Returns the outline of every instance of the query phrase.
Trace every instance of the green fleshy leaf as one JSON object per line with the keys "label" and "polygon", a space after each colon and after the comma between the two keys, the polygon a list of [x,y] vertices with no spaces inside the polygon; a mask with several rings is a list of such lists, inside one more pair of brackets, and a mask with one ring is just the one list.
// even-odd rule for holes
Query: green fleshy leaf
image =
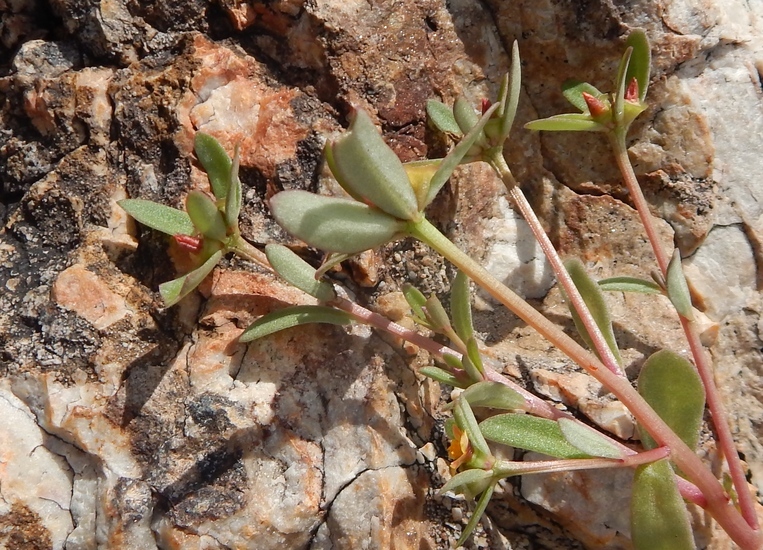
{"label": "green fleshy leaf", "polygon": [[189,216],[198,233],[214,240],[222,241],[226,238],[227,228],[221,212],[219,211],[215,202],[204,193],[195,189],[189,193],[186,199],[186,209]]}
{"label": "green fleshy leaf", "polygon": [[429,189],[425,203],[425,206],[431,203],[434,198],[450,177],[455,169],[460,163],[478,139],[482,137],[482,132],[485,126],[499,105],[496,103],[488,109],[478,122],[450,152],[442,161],[437,171],[431,180]]}
{"label": "green fleshy leaf", "polygon": [[444,332],[451,328],[451,325],[447,313],[438,298],[433,293],[426,301],[423,310],[430,327],[437,332]]}
{"label": "green fleshy leaf", "polygon": [[693,310],[690,291],[684,275],[679,251],[675,249],[668,267],[666,281],[668,297],[675,308],[680,315],[688,320],[693,320]]}
{"label": "green fleshy leaf", "polygon": [[124,199],[117,202],[127,213],[140,223],[158,231],[171,235],[193,235],[194,231],[194,226],[190,218],[186,212],[147,200],[141,199]]}
{"label": "green fleshy leaf", "polygon": [[571,445],[590,456],[617,459],[625,458],[625,453],[612,441],[603,435],[589,427],[568,418],[559,418],[557,422],[565,438]]}
{"label": "green fleshy leaf", "polygon": [[449,353],[444,353],[442,357],[443,362],[448,366],[453,369],[463,369],[463,361],[458,357],[454,355]]}
{"label": "green fleshy leaf", "polygon": [[291,190],[276,194],[270,201],[271,211],[275,219],[286,231],[312,246],[328,252],[351,254],[374,248],[394,239],[405,230],[406,225],[399,220],[378,210],[352,200],[317,195],[301,190]]}
{"label": "green fleshy leaf", "polygon": [[198,286],[209,274],[221,259],[223,254],[219,249],[205,262],[201,266],[187,274],[171,281],[161,284],[159,288],[160,293],[165,303],[166,307],[170,307],[176,304]]}
{"label": "green fleshy leaf", "polygon": [[456,400],[456,404],[454,410],[454,417],[459,428],[463,431],[467,433],[468,438],[475,453],[475,457],[486,458],[492,456],[490,450],[467,400],[459,396]]}
{"label": "green fleshy leaf", "polygon": [[451,313],[453,320],[453,326],[458,336],[465,342],[472,338],[474,333],[471,308],[471,299],[469,283],[469,277],[459,270],[451,285]]}
{"label": "green fleshy leaf", "polygon": [[327,145],[325,151],[327,163],[338,182],[352,197],[364,199],[388,214],[402,220],[413,220],[419,217],[419,209],[415,194],[401,161],[384,141],[381,135],[366,112],[358,109],[351,123],[348,132],[334,142]]}
{"label": "green fleshy leaf", "polygon": [[617,77],[615,81],[616,86],[614,110],[614,117],[617,124],[622,124],[624,120],[624,96],[627,85],[626,78],[631,56],[633,51],[633,47],[628,47],[622,57],[618,68]]}
{"label": "green fleshy leaf", "polygon": [[472,533],[483,515],[495,489],[495,483],[489,485],[483,492],[474,510],[457,543],[457,547],[462,546]]}
{"label": "green fleshy leaf", "polygon": [[553,117],[532,121],[525,124],[526,129],[538,131],[606,131],[606,127],[592,120],[590,115],[586,113],[569,113],[551,116]]}
{"label": "green fleshy leaf", "polygon": [[286,329],[307,324],[319,323],[339,325],[348,325],[352,319],[347,313],[327,306],[308,306],[294,306],[275,311],[263,316],[247,328],[238,339],[241,343],[249,342]]}
{"label": "green fleshy leaf", "polygon": [[633,277],[621,276],[623,277],[615,277],[604,279],[598,281],[599,288],[603,291],[610,291],[633,292],[648,294],[661,294],[662,290],[660,286],[653,281],[640,279]]}
{"label": "green fleshy leaf", "polygon": [[461,363],[461,367],[465,372],[468,378],[472,382],[478,382],[484,380],[484,378],[479,368],[474,364],[469,356],[465,355],[462,359]]}
{"label": "green fleshy leaf", "polygon": [[442,495],[449,491],[456,493],[463,493],[469,485],[484,483],[486,481],[492,478],[491,472],[480,469],[469,469],[459,473],[454,476],[439,489],[438,493]]}
{"label": "green fleshy leaf", "polygon": [[437,100],[429,99],[426,104],[426,111],[430,122],[440,131],[446,134],[449,134],[455,137],[461,137],[463,134],[454,117],[452,109],[441,102]]}
{"label": "green fleshy leaf", "polygon": [[290,284],[323,302],[329,302],[337,297],[331,285],[325,281],[316,280],[315,276],[316,270],[290,249],[285,246],[277,244],[270,244],[265,247],[265,253],[268,261],[276,272]]}
{"label": "green fleshy leaf", "polygon": [[472,407],[485,407],[508,410],[515,410],[522,409],[526,404],[524,397],[520,394],[506,385],[490,381],[482,381],[471,385],[460,395],[469,402]]}
{"label": "green fleshy leaf", "polygon": [[484,369],[481,356],[476,338],[472,337],[465,342],[467,347],[467,356],[471,364],[477,369],[479,376],[474,376],[472,372],[470,375],[475,380],[482,380],[484,373]]}
{"label": "green fleshy leaf", "polygon": [[562,84],[562,93],[567,100],[584,114],[589,114],[589,108],[583,96],[584,92],[602,100],[607,100],[606,94],[604,94],[591,84],[573,79],[569,79]]}
{"label": "green fleshy leaf", "polygon": [[643,103],[646,97],[649,83],[651,67],[651,49],[645,32],[641,29],[635,29],[629,35],[625,45],[632,47],[633,51],[629,65],[626,74],[626,85],[635,77],[639,84],[639,100]]}
{"label": "green fleshy leaf", "polygon": [[[565,262],[565,267],[589,310],[595,322],[602,334],[607,344],[619,365],[622,365],[622,361],[612,327],[611,320],[604,296],[596,282],[588,276],[582,263],[576,257]],[[599,356],[598,351],[594,348],[592,339],[577,312],[568,301],[572,318],[579,333],[588,346]]]}
{"label": "green fleshy leaf", "polygon": [[197,157],[202,165],[208,176],[214,196],[218,199],[222,199],[226,197],[228,190],[230,173],[232,162],[230,158],[218,141],[210,135],[198,131],[195,136],[195,140],[194,149]]}
{"label": "green fleshy leaf", "polygon": [[434,380],[454,387],[461,388],[466,387],[465,383],[456,377],[451,373],[437,367],[423,367],[419,369],[419,373]]}
{"label": "green fleshy leaf", "polygon": [[464,96],[460,96],[454,101],[453,114],[455,120],[463,133],[466,134],[477,124],[479,117],[470,102]]}
{"label": "green fleshy leaf", "polygon": [[524,414],[508,413],[489,417],[478,426],[486,439],[513,447],[539,452],[554,457],[567,459],[576,458],[589,458],[590,456],[568,442],[557,422]]}
{"label": "green fleshy leaf", "polygon": [[512,57],[509,80],[508,81],[508,92],[506,97],[501,103],[502,112],[500,113],[501,121],[501,137],[499,143],[503,143],[508,137],[515,118],[521,89],[521,67],[518,44],[515,39],[512,46]]}
{"label": "green fleshy leaf", "polygon": [[402,289],[402,291],[405,298],[411,309],[417,323],[425,325],[427,328],[431,328],[424,309],[426,305],[427,300],[423,293],[409,283],[404,283]]}
{"label": "green fleshy leaf", "polygon": [[693,550],[695,546],[693,534],[687,510],[676,484],[674,473],[666,458],[652,463],[638,466],[635,470],[631,497],[631,538],[635,550]]}
{"label": "green fleshy leaf", "polygon": [[[694,366],[685,358],[669,350],[661,350],[650,356],[643,365],[638,380],[638,391],[655,411],[682,440],[692,449],[696,448],[705,405],[705,394],[702,382]],[[643,427],[639,425],[639,431],[643,446],[649,450],[659,446]]]}
{"label": "green fleshy leaf", "polygon": [[239,163],[240,159],[239,152],[239,146],[236,144],[235,152],[231,167],[225,205],[225,220],[228,227],[233,228],[237,227],[241,207],[242,193],[241,183],[239,177]]}

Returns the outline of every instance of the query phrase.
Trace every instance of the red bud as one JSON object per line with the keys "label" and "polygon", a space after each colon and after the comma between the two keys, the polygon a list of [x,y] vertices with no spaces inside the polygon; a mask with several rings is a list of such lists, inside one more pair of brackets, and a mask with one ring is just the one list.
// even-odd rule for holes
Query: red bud
{"label": "red bud", "polygon": [[486,98],[483,98],[481,104],[481,111],[483,115],[484,115],[491,106],[492,104],[490,100]]}
{"label": "red bud", "polygon": [[637,77],[633,77],[629,83],[625,92],[624,97],[625,101],[627,101],[635,103],[639,102],[639,84],[636,78]]}
{"label": "red bud", "polygon": [[173,236],[175,240],[179,247],[190,252],[194,254],[200,252],[203,246],[203,241],[201,238],[180,234],[178,234]]}
{"label": "red bud", "polygon": [[593,118],[599,117],[609,112],[609,107],[606,103],[592,95],[586,92],[582,92],[582,95],[588,107],[589,111]]}

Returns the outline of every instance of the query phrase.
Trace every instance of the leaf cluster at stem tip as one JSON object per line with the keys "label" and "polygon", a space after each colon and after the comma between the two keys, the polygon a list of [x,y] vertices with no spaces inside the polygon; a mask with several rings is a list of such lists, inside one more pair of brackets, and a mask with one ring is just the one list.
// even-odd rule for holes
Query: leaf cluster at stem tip
{"label": "leaf cluster at stem tip", "polygon": [[199,132],[195,136],[195,153],[207,174],[214,199],[202,191],[192,190],[186,198],[185,211],[142,199],[125,199],[117,202],[123,209],[140,223],[174,237],[177,243],[192,255],[197,267],[189,273],[160,285],[160,293],[167,307],[176,304],[200,284],[228,251],[235,251],[241,243],[238,222],[241,205],[241,184],[238,174],[238,147],[232,160],[217,140],[209,135]]}

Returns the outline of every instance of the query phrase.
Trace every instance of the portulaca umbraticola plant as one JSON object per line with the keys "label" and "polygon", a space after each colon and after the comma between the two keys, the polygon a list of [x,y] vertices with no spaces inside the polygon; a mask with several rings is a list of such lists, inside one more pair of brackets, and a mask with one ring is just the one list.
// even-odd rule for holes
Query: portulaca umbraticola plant
{"label": "portulaca umbraticola plant", "polygon": [[[677,251],[669,253],[659,240],[629,161],[625,139],[633,119],[646,110],[651,58],[646,34],[635,30],[629,37],[610,94],[578,81],[565,82],[563,94],[578,111],[528,123],[529,130],[602,132],[610,141],[617,163],[655,252],[659,272],[654,281],[621,276],[596,283],[577,259],[563,264],[512,175],[502,152],[511,132],[521,87],[519,53],[514,44],[511,73],[503,79],[497,100],[475,107],[461,97],[451,107],[432,99],[426,106],[431,123],[456,143],[445,158],[403,164],[385,142],[367,112],[355,110],[347,132],[325,146],[326,163],[347,196],[323,196],[303,191],[282,191],[269,200],[273,217],[288,233],[326,254],[324,264],[317,270],[286,246],[271,243],[262,254],[242,239],[237,226],[241,192],[237,174],[237,153],[232,161],[210,136],[197,136],[196,154],[209,175],[214,199],[196,191],[188,195],[185,212],[134,199],[120,202],[140,222],[171,235],[193,250],[200,267],[161,288],[167,306],[177,302],[202,280],[229,250],[255,259],[318,301],[317,305],[287,307],[257,319],[239,338],[243,343],[304,323],[365,323],[411,341],[431,352],[435,363],[420,369],[421,374],[463,390],[448,406],[454,416],[447,424],[452,475],[440,492],[461,494],[478,502],[458,542],[463,544],[477,525],[499,481],[507,477],[577,469],[632,468],[634,473],[631,506],[632,541],[638,550],[695,548],[686,501],[703,507],[742,549],[759,549],[763,541],[751,497],[713,380],[708,354],[700,344],[688,288]],[[505,184],[509,198],[528,223],[561,285],[585,348],[457,248],[425,216],[426,209],[459,164],[485,161]],[[472,324],[470,285],[473,281],[533,328],[616,396],[636,418],[642,446],[634,449],[564,413],[499,373],[485,358]],[[411,285],[401,284],[414,321],[426,330],[446,337],[448,347],[400,326],[344,298],[325,273],[332,266],[352,256],[404,237],[419,239],[457,267],[447,310],[436,296],[426,296]],[[660,350],[648,357],[641,368],[637,390],[625,377],[604,294],[609,291],[630,291],[666,295],[675,307],[692,352],[691,360],[671,350]],[[710,410],[721,450],[728,461],[733,489],[727,490],[695,452],[705,406]],[[548,461],[507,460],[491,449],[491,443],[546,454]]]}

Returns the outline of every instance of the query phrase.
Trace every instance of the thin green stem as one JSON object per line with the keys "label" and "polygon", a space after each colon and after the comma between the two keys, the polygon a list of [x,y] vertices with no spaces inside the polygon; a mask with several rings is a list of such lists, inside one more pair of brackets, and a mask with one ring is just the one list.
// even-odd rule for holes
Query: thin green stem
{"label": "thin green stem", "polygon": [[255,263],[264,269],[270,272],[273,272],[272,268],[269,263],[265,254],[260,250],[252,245],[242,237],[239,235],[234,239],[234,243],[231,249],[234,253],[246,259]]}
{"label": "thin green stem", "polygon": [[[727,461],[731,478],[738,496],[740,509],[745,521],[754,529],[758,530],[759,524],[755,508],[755,502],[749,490],[745,474],[731,432],[727,414],[715,382],[712,366],[709,356],[701,342],[695,324],[679,315],[682,327],[693,355],[696,368],[705,388],[707,406],[711,414],[720,448]],[[647,204],[628,157],[624,131],[610,134],[610,141],[619,167],[632,200],[638,212],[662,274],[665,278],[670,258],[659,238]]]}
{"label": "thin green stem", "polygon": [[526,198],[517,184],[501,152],[499,151],[489,156],[488,161],[501,179],[505,186],[511,199],[518,209],[530,228],[572,305],[577,312],[590,337],[598,355],[606,367],[616,374],[624,375],[622,369],[605,339],[580,293],[572,280],[563,263]]}
{"label": "thin green stem", "polygon": [[411,235],[425,243],[442,255],[544,337],[605,386],[627,407],[640,423],[660,445],[671,449],[671,456],[675,463],[700,489],[708,501],[708,510],[735,542],[745,549],[758,550],[763,540],[760,532],[752,529],[729,502],[726,494],[718,481],[691,449],[673,432],[631,385],[628,380],[607,369],[600,361],[533,308],[460,250],[428,221],[424,220],[409,223],[408,230]]}

